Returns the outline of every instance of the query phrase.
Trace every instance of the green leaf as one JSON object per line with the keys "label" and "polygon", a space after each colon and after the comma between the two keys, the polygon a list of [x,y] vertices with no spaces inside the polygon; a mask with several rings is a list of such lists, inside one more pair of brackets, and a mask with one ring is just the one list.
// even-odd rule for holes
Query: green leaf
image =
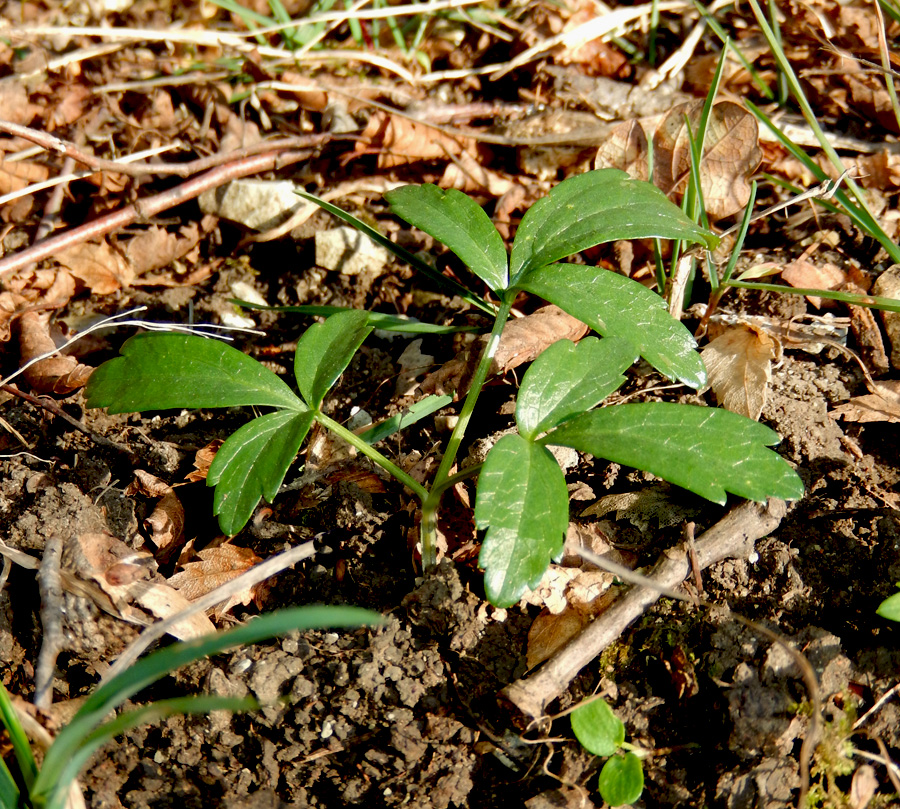
{"label": "green leaf", "polygon": [[[229,631],[212,634],[190,641],[177,643],[149,655],[96,690],[85,702],[68,724],[62,729],[46,754],[31,795],[36,800],[46,800],[62,781],[69,762],[73,759],[89,734],[103,722],[109,713],[129,698],[157,680],[184,665],[234,647],[253,643],[294,630],[340,628],[381,624],[383,619],[376,613],[355,607],[339,606],[304,606],[281,610],[258,617]],[[78,774],[68,772],[69,781]]]}
{"label": "green leaf", "polygon": [[569,421],[541,439],[541,443],[568,446],[593,455],[650,472],[712,501],[723,504],[728,492],[760,503],[770,497],[799,500],[804,492],[802,481],[784,459],[765,447],[777,444],[781,437],[768,427],[726,410],[670,403],[642,403],[624,405],[591,411]]}
{"label": "green leaf", "polygon": [[[900,622],[900,593],[896,593],[883,601],[879,606],[876,612],[880,616],[889,620]],[[898,583],[897,587],[900,587],[900,583]]]}
{"label": "green leaf", "polygon": [[391,207],[392,212],[440,241],[456,254],[469,269],[497,293],[508,287],[508,257],[502,238],[482,208],[469,196],[455,189],[443,190],[431,184],[417,186],[409,185],[389,191],[384,195]]}
{"label": "green leaf", "polygon": [[478,481],[475,520],[479,529],[487,529],[478,562],[485,571],[485,587],[488,598],[494,605],[503,607],[515,604],[527,588],[537,586],[551,559],[561,553],[568,524],[568,495],[563,474],[554,458],[546,448],[527,441],[517,434],[502,437],[488,453]]}
{"label": "green leaf", "polygon": [[585,749],[595,755],[605,757],[614,755],[623,744],[625,737],[625,727],[604,699],[598,698],[581,705],[570,714],[570,721],[574,735]]}
{"label": "green leaf", "polygon": [[313,421],[313,413],[280,410],[252,420],[233,433],[220,447],[209,469],[207,484],[216,486],[213,513],[218,516],[222,532],[233,536],[245,526],[262,497],[271,502],[274,498]]}
{"label": "green leaf", "polygon": [[14,779],[4,760],[0,757],[0,809],[18,809],[22,806],[20,792]]}
{"label": "green leaf", "polygon": [[590,337],[576,344],[566,340],[560,340],[549,347],[534,361],[524,376],[517,400],[516,419],[520,433],[528,440],[535,440],[539,434],[597,405],[625,381],[622,372],[635,362],[639,353],[629,341],[613,337],[600,340]]}
{"label": "green leaf", "polygon": [[526,274],[571,255],[599,244],[619,239],[654,238],[679,239],[715,247],[719,238],[694,223],[656,187],[647,182],[633,179],[619,169],[600,169],[566,179],[530,208],[523,217],[513,244],[510,265],[510,278],[513,285],[518,287]]}
{"label": "green leaf", "polygon": [[631,804],[638,800],[643,792],[644,780],[641,761],[634,753],[628,752],[621,756],[617,755],[607,761],[601,771],[598,781],[598,789],[602,798],[608,804],[613,807]]}
{"label": "green leaf", "polygon": [[167,333],[149,333],[135,336],[126,341],[120,350],[121,356],[105,362],[91,374],[86,390],[88,407],[107,407],[110,413],[118,413],[179,408],[205,408],[255,405],[287,408],[297,411],[306,409],[302,402],[280,378],[255,360],[223,342],[194,335]]}
{"label": "green leaf", "polygon": [[664,375],[697,389],[706,385],[706,369],[696,349],[696,342],[688,330],[670,315],[662,298],[633,280],[606,270],[580,265],[564,264],[546,267],[531,273],[518,286],[553,303],[590,326],[605,337],[621,337],[632,343],[649,363]]}
{"label": "green leaf", "polygon": [[396,244],[372,227],[345,211],[309,193],[299,190],[295,192],[303,198],[317,205],[360,231],[377,243],[446,290],[459,296],[471,305],[490,315],[495,315],[496,308],[459,283],[441,273],[416,255]]}
{"label": "green leaf", "polygon": [[312,408],[319,409],[326,394],[346,368],[352,358],[372,329],[369,324],[367,311],[348,310],[331,316],[323,323],[317,323],[310,326],[300,339],[295,355],[295,374],[301,395]]}

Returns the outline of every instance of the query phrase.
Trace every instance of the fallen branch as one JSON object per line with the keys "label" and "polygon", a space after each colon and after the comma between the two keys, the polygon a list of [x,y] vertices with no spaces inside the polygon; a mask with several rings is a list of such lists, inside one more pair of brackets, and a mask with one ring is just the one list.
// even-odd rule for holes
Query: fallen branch
{"label": "fallen branch", "polygon": [[239,178],[287,166],[309,157],[311,150],[295,151],[269,152],[240,159],[214,169],[164,192],[141,200],[101,218],[48,238],[6,258],[0,259],[0,280],[33,263],[50,257],[56,253],[78,244],[112,233],[137,221],[145,220],[162,212],[198,196],[205,191]]}
{"label": "fallen branch", "polygon": [[62,155],[97,171],[114,172],[128,176],[139,177],[150,175],[173,175],[181,177],[188,177],[224,164],[261,153],[289,150],[298,150],[319,147],[335,136],[327,134],[302,135],[262,141],[228,152],[219,152],[190,161],[178,163],[165,163],[129,162],[99,158],[77,145],[46,132],[6,121],[0,120],[0,131],[27,140],[48,150]]}
{"label": "fallen branch", "polygon": [[[545,715],[547,706],[564,692],[578,673],[621,635],[624,630],[660,598],[660,590],[670,590],[680,585],[690,573],[690,562],[683,548],[674,548],[664,552],[647,576],[655,587],[635,586],[552,658],[533,676],[513,682],[499,693],[498,700],[515,709],[528,719],[536,719]],[[753,551],[755,541],[767,535],[779,525],[787,510],[785,502],[771,499],[765,506],[747,502],[735,508],[694,542],[700,570],[727,558],[746,558]]]}

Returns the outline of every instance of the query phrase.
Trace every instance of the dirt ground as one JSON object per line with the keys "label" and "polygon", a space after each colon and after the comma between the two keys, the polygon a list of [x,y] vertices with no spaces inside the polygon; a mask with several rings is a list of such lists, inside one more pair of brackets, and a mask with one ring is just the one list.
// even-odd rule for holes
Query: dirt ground
{"label": "dirt ground", "polygon": [[[127,733],[103,749],[80,780],[91,809],[329,807],[588,807],[603,804],[595,788],[600,762],[577,745],[565,716],[528,731],[497,694],[527,674],[528,633],[542,607],[526,603],[501,611],[484,600],[471,507],[475,487],[445,496],[440,525],[448,544],[437,571],[422,577],[411,496],[363,460],[320,442],[316,462],[293,467],[279,496],[233,539],[221,537],[204,480],[190,481],[198,452],[248,421],[243,409],[111,415],[85,407],[82,389],[74,389],[29,401],[6,392],[0,410],[0,533],[5,544],[39,561],[50,541],[62,541],[63,567],[88,582],[83,537],[111,534],[133,550],[155,550],[152,516],[161,496],[132,486],[138,469],[175,488],[192,553],[229,544],[263,557],[315,538],[315,556],[281,573],[215,622],[222,627],[283,606],[319,603],[364,606],[387,616],[383,628],[299,633],[193,664],[143,691],[139,701],[202,693],[254,697],[267,706],[259,712],[171,718]],[[814,697],[800,667],[772,632],[802,654],[818,680],[824,726],[811,760],[811,805],[859,809],[900,805],[885,764],[900,753],[900,703],[878,700],[898,683],[900,628],[874,613],[900,580],[900,448],[896,420],[858,422],[839,418],[835,408],[868,391],[859,364],[838,347],[785,344],[760,418],[784,439],[777,449],[801,474],[807,493],[750,557],[721,561],[702,573],[703,596],[713,607],[662,599],[581,672],[550,710],[559,714],[599,691],[625,723],[628,741],[645,751],[646,788],[636,807],[778,808],[796,805]],[[381,271],[351,275],[316,265],[314,234],[336,225],[323,211],[274,242],[247,243],[246,230],[187,201],[152,219],[153,225],[193,242],[169,262],[107,287],[80,267],[70,294],[53,308],[55,322],[69,325],[143,304],[147,321],[216,322],[237,312],[228,299],[254,292],[271,305],[328,304],[403,313],[435,324],[479,321],[466,306],[394,261]],[[573,531],[603,535],[618,558],[643,568],[682,542],[684,524],[692,520],[698,537],[738,503],[716,506],[640,472],[579,454],[567,468]],[[196,86],[162,96],[122,91],[109,118],[97,115],[84,130],[96,146],[113,130],[134,151],[177,130],[197,146],[202,121],[205,156],[237,131],[266,127],[258,104],[240,111],[218,99],[205,120]],[[64,642],[53,684],[54,710],[40,718],[51,729],[65,722],[65,710],[89,692],[140,628],[104,611],[82,586],[65,592]],[[0,679],[11,693],[30,701],[43,633],[35,571],[14,564],[0,593]],[[405,404],[395,389],[411,337],[374,333],[328,398],[332,416],[343,423],[360,407],[379,420]],[[820,250],[822,264],[886,269],[888,262],[841,218],[822,214],[815,224],[772,220],[755,231],[751,248],[783,265],[800,257],[803,227],[838,234],[840,244]],[[323,189],[378,173],[399,181],[437,181],[442,167],[387,167],[348,148],[330,146],[278,175]],[[243,311],[262,335],[237,335],[234,345],[288,377],[298,337],[311,321],[301,315]],[[89,192],[76,185],[64,215],[74,225],[171,187],[171,181],[118,179]],[[20,285],[3,278],[15,314],[0,318],[7,339],[2,370],[12,372],[20,363],[16,317],[40,303],[60,277],[25,267]],[[511,425],[517,382],[512,371],[493,381],[481,399],[464,457]],[[388,453],[403,464],[428,469],[448,434],[445,421],[426,419],[390,439]],[[814,310],[804,298],[741,290],[726,299],[728,311],[789,321]],[[665,399],[715,405],[713,394],[659,389],[665,380],[639,364],[622,391],[633,401]],[[346,204],[414,250],[437,251],[434,244],[388,218],[377,193]],[[31,208],[4,214],[4,254],[24,248],[42,215],[43,196],[31,197]],[[126,64],[136,80],[146,53],[134,49],[132,62],[84,61],[79,83],[99,87]],[[627,507],[584,515],[603,496],[651,491],[667,504],[650,512]],[[78,348],[78,362],[93,368],[114,355],[130,332],[121,329]],[[419,349],[435,369],[458,354],[459,337],[425,336]],[[640,245],[626,262],[619,246],[585,258],[624,272],[642,262]],[[27,94],[31,104],[65,97],[58,77]],[[490,165],[514,172],[521,153],[494,145]],[[132,21],[166,21],[166,4],[138,4]],[[159,557],[159,574],[170,578],[191,551]],[[57,129],[76,141],[78,114],[62,112]],[[583,165],[582,146],[570,146],[564,173]],[[505,104],[515,85],[497,83],[492,103]],[[81,93],[77,110],[95,116],[98,102]],[[261,108],[288,117],[269,96]],[[434,63],[453,67],[452,55],[442,50]],[[453,99],[480,98],[468,87]],[[447,274],[464,272],[443,257]],[[320,118],[301,109],[301,124]],[[153,60],[170,54],[154,44]],[[546,177],[528,187],[547,190]]]}

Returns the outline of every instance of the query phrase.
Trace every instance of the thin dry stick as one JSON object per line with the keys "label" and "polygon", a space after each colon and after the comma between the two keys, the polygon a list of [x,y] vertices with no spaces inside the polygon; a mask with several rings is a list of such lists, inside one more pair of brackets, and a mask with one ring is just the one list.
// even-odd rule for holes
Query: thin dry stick
{"label": "thin dry stick", "polygon": [[109,669],[101,680],[102,685],[132,665],[151,644],[166,634],[171,627],[185,619],[212,608],[240,592],[313,555],[315,551],[314,542],[310,541],[271,557],[249,569],[234,579],[210,592],[179,612],[161,621],[154,623],[140,634]]}
{"label": "thin dry stick", "polygon": [[109,171],[129,176],[140,177],[150,175],[170,175],[189,177],[212,168],[263,152],[317,148],[335,137],[327,133],[321,134],[285,137],[256,143],[228,152],[214,154],[183,163],[161,163],[129,162],[99,158],[72,143],[45,132],[10,122],[0,120],[0,131],[28,140],[50,151],[59,153],[98,171]]}
{"label": "thin dry stick", "polygon": [[[517,681],[501,691],[498,697],[533,720],[545,714],[547,705],[561,695],[575,676],[661,596],[693,603],[688,597],[674,589],[689,575],[691,566],[683,549],[669,549],[646,577],[588,552],[581,554],[596,564],[637,585],[565,647],[532,678]],[[749,502],[739,505],[695,542],[697,560],[701,569],[728,558],[750,556],[756,541],[777,528],[787,511],[784,501],[772,499],[764,506]],[[778,634],[735,613],[733,619],[780,645],[788,652],[800,671],[809,692],[812,708],[809,731],[803,741],[800,753],[800,793],[797,806],[804,807],[809,786],[810,762],[821,733],[822,724],[820,691],[815,673],[806,658]],[[714,606],[704,601],[703,606]]]}
{"label": "thin dry stick", "polygon": [[[674,549],[663,554],[647,576],[653,583],[653,587],[634,587],[552,658],[533,676],[515,682],[500,691],[500,698],[516,708],[525,716],[531,719],[543,716],[548,705],[562,694],[580,671],[621,635],[624,630],[659,599],[661,587],[670,592],[684,581],[691,570],[684,550]],[[729,557],[747,557],[753,550],[755,541],[771,532],[780,522],[786,512],[783,501],[771,500],[766,508],[752,503],[745,503],[735,508],[695,542],[698,563],[701,569]]]}
{"label": "thin dry stick", "polygon": [[62,537],[54,533],[47,539],[37,577],[41,598],[41,607],[40,611],[43,636],[35,671],[35,686],[34,705],[39,709],[48,710],[52,704],[53,694],[53,684],[57,658],[63,645],[62,618],[64,613],[63,592],[60,575],[60,569],[62,549]]}
{"label": "thin dry stick", "polygon": [[309,151],[287,151],[261,154],[243,158],[219,167],[164,192],[141,200],[120,210],[83,225],[49,238],[8,257],[0,259],[0,281],[29,264],[48,258],[57,253],[78,244],[107,235],[140,220],[145,220],[163,211],[199,196],[203,192],[239,178],[286,166],[309,157]]}

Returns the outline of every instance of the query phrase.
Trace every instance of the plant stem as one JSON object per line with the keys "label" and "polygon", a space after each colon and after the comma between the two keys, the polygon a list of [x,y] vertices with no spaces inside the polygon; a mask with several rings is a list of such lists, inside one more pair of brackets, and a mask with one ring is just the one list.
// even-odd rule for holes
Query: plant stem
{"label": "plant stem", "polygon": [[357,435],[345,427],[322,413],[316,412],[315,419],[327,429],[342,438],[353,446],[359,451],[402,483],[417,496],[423,505],[431,495],[427,489]]}
{"label": "plant stem", "polygon": [[423,568],[427,571],[433,568],[436,562],[437,512],[442,495],[451,479],[450,471],[455,464],[457,455],[476,404],[491,367],[491,363],[498,347],[501,335],[512,306],[512,300],[503,302],[498,310],[488,342],[481,356],[457,422],[449,440],[445,453],[435,477],[431,490],[423,501],[420,529]]}

